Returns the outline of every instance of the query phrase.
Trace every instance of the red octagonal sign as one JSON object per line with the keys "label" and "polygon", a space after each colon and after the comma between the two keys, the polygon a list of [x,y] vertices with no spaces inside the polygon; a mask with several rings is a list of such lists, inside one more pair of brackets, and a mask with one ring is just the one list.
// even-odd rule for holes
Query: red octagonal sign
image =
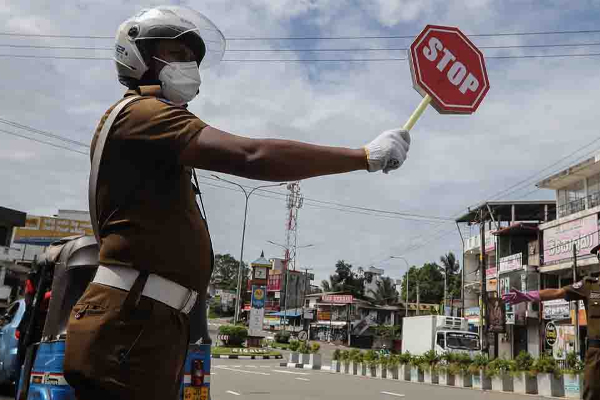
{"label": "red octagonal sign", "polygon": [[475,112],[490,88],[483,55],[476,47],[458,28],[432,25],[427,25],[410,47],[409,57],[412,76],[415,89],[424,96],[429,95],[433,99],[432,104],[440,113],[469,114]]}

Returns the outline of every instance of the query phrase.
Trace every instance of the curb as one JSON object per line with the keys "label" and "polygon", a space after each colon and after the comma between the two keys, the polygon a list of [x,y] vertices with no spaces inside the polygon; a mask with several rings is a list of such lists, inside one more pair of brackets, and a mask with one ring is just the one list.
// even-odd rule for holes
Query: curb
{"label": "curb", "polygon": [[282,355],[276,356],[272,356],[266,355],[262,356],[258,355],[259,356],[251,355],[253,356],[233,355],[222,355],[214,354],[213,353],[212,358],[217,359],[249,359],[253,360],[258,359],[282,359],[283,357]]}
{"label": "curb", "polygon": [[295,368],[301,369],[316,370],[326,370],[326,368],[321,367],[323,366],[318,366],[309,364],[305,364],[297,363],[299,364],[293,363],[280,363],[280,367]]}

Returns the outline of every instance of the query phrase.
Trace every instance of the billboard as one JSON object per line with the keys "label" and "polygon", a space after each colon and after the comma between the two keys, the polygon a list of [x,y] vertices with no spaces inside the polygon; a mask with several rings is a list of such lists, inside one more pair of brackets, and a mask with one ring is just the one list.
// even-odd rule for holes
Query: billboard
{"label": "billboard", "polygon": [[572,258],[573,254],[572,248],[574,243],[576,246],[577,256],[582,258],[591,257],[590,252],[591,248],[598,244],[598,218],[597,213],[586,217],[564,223],[545,230],[543,232],[543,242],[544,246],[543,259],[544,264],[548,264],[557,263],[563,260],[568,260]]}
{"label": "billboard", "polygon": [[341,304],[345,304],[352,303],[353,301],[353,296],[351,295],[326,295],[322,296],[322,302],[327,303]]}
{"label": "billboard", "polygon": [[74,236],[83,234],[92,236],[94,235],[92,226],[90,222],[67,219],[63,219],[52,217],[47,217],[28,215],[24,227],[15,228],[14,238],[13,243],[18,244],[29,244],[34,245],[47,246],[55,241],[65,237]]}

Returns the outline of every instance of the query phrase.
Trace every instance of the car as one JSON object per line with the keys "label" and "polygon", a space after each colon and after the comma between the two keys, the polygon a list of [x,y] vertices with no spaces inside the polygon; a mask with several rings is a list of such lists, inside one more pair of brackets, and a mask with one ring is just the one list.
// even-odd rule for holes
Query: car
{"label": "car", "polygon": [[19,343],[19,325],[25,313],[26,305],[24,299],[19,299],[10,304],[3,318],[0,330],[0,385],[8,385],[13,383],[17,380],[19,369],[17,355]]}

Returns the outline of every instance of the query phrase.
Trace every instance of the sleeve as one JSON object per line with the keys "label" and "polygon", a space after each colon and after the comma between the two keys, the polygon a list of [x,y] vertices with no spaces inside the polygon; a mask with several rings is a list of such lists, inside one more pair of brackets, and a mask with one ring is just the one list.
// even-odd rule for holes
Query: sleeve
{"label": "sleeve", "polygon": [[112,139],[135,145],[141,151],[145,151],[149,157],[176,162],[180,154],[190,141],[208,125],[186,109],[168,104],[154,97],[147,97],[128,105],[121,113],[113,128],[115,133]]}
{"label": "sleeve", "polygon": [[587,282],[584,280],[582,280],[567,286],[563,287],[566,292],[565,300],[569,301],[582,300],[586,299],[588,296],[589,290]]}

